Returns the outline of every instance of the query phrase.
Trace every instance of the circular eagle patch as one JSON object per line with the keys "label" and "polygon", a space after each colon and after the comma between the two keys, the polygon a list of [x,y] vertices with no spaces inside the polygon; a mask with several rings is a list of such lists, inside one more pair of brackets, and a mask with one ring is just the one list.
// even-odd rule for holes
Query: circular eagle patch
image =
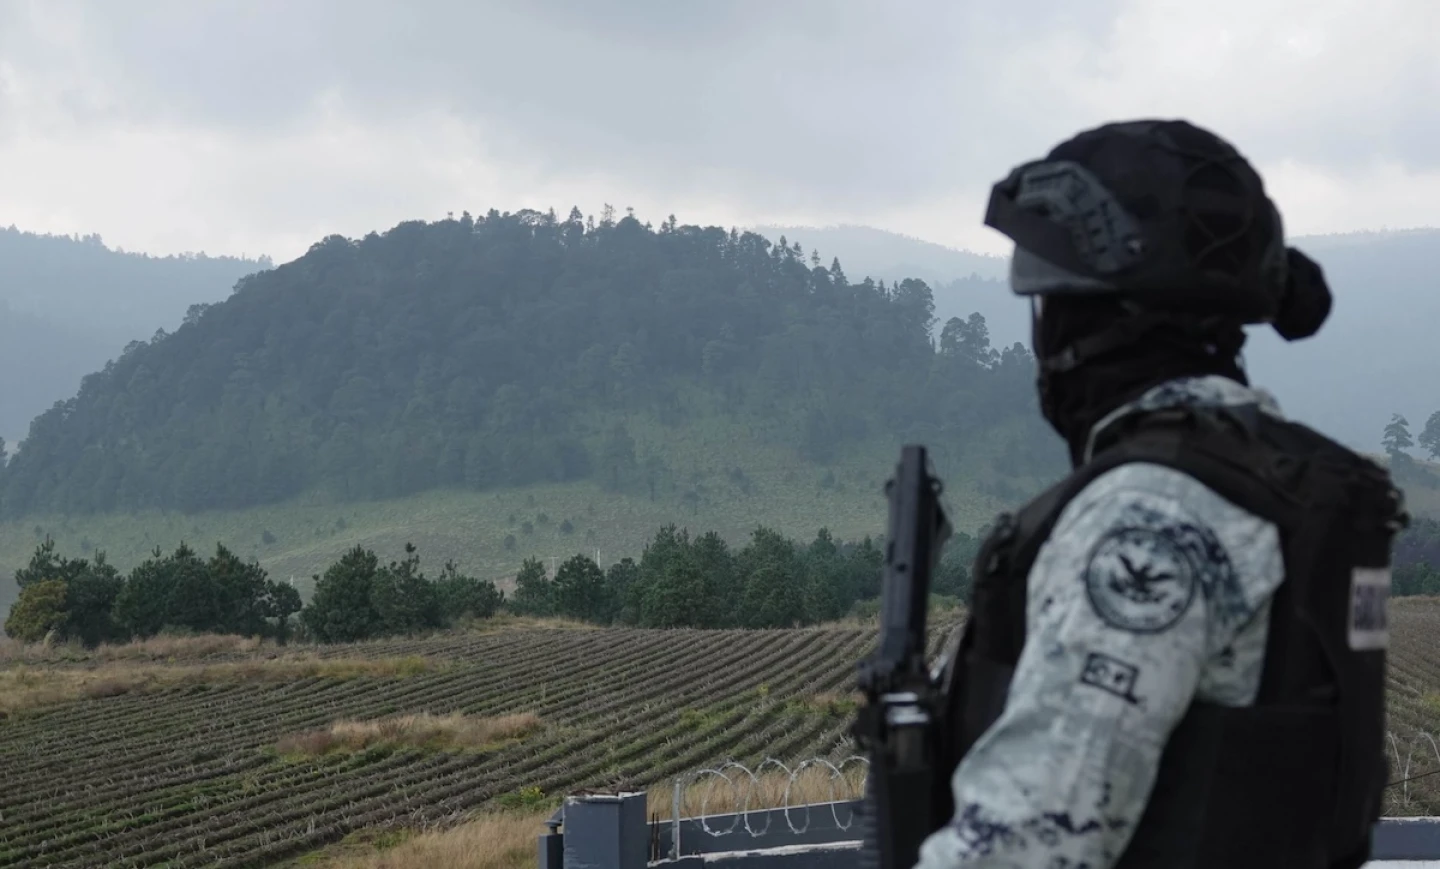
{"label": "circular eagle patch", "polygon": [[1180,620],[1195,597],[1198,584],[1191,563],[1182,549],[1161,530],[1133,527],[1113,531],[1101,540],[1092,551],[1084,575],[1088,598],[1098,615],[1110,626],[1137,633],[1155,633],[1168,629]]}

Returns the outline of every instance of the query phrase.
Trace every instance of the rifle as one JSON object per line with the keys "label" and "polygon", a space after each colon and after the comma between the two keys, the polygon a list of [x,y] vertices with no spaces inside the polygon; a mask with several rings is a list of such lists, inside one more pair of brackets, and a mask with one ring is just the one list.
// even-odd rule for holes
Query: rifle
{"label": "rifle", "polygon": [[866,699],[851,730],[858,744],[870,757],[862,831],[861,869],[914,869],[923,840],[949,819],[939,816],[949,801],[935,799],[937,788],[944,787],[942,704],[937,675],[930,672],[926,662],[928,596],[939,554],[952,529],[939,502],[941,482],[930,474],[924,446],[903,446],[895,477],[886,485],[889,515],[881,593],[880,632],[876,651],[859,665],[859,688]]}

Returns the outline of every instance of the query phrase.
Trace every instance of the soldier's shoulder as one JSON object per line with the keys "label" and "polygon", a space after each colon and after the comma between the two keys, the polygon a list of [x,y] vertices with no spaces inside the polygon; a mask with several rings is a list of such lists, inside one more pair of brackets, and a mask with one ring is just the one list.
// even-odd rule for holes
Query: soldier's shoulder
{"label": "soldier's shoulder", "polygon": [[1095,519],[1132,514],[1138,510],[1157,513],[1157,520],[1167,515],[1192,523],[1227,526],[1240,522],[1269,523],[1242,505],[1233,502],[1185,471],[1171,466],[1145,461],[1135,461],[1113,467],[1098,475],[1077,492],[1066,507],[1059,521],[1064,522],[1067,514],[1074,518],[1083,513]]}
{"label": "soldier's shoulder", "polygon": [[1226,624],[1238,624],[1255,611],[1283,580],[1284,566],[1279,531],[1273,522],[1229,500],[1182,470],[1159,464],[1136,462],[1111,468],[1090,481],[1063,510],[1048,541],[1055,555],[1083,566],[1083,575],[1103,591],[1115,584],[1103,582],[1106,572],[1145,563],[1159,565],[1157,571],[1185,579],[1193,588],[1202,589],[1213,614]]}

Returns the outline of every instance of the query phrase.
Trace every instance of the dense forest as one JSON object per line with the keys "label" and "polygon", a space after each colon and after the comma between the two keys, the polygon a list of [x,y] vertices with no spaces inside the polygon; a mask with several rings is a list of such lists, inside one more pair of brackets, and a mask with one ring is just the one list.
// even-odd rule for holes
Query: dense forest
{"label": "dense forest", "polygon": [[43,235],[0,226],[0,436],[14,441],[23,438],[32,419],[61,399],[75,394],[83,377],[119,355],[128,341],[151,338],[158,328],[176,328],[191,304],[224,300],[240,277],[270,266],[269,260],[195,255],[155,257],[107,248],[99,236]]}
{"label": "dense forest", "polygon": [[598,221],[573,210],[567,219],[531,211],[402,224],[359,240],[330,236],[292,263],[245,277],[223,303],[193,306],[177,330],[129,345],[121,356],[84,380],[78,394],[42,414],[0,477],[0,511],[8,518],[45,510],[71,514],[152,508],[192,511],[269,503],[316,489],[347,499],[394,497],[438,487],[486,488],[589,478],[616,489],[644,490],[669,471],[665,455],[640,453],[625,421],[643,417],[667,426],[701,425],[718,414],[744,422],[755,437],[793,447],[798,457],[825,466],[858,444],[919,439],[952,463],[980,441],[1004,442],[998,460],[1009,475],[1051,476],[1063,468],[1063,452],[1034,409],[1033,361],[1022,344],[996,350],[979,315],[936,324],[931,289],[923,281],[852,281],[840,266],[783,239],[665,221],[658,229],[607,210]]}

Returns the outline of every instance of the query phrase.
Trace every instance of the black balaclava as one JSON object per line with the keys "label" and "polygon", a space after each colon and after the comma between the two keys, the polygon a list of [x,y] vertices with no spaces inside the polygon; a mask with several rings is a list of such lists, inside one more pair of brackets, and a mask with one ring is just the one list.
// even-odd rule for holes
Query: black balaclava
{"label": "black balaclava", "polygon": [[1246,337],[1239,322],[1220,320],[1207,322],[1176,319],[1160,322],[1131,343],[1065,371],[1047,371],[1042,361],[1053,358],[1079,339],[1093,335],[1136,313],[1116,296],[1086,295],[1046,297],[1033,325],[1033,349],[1041,365],[1037,383],[1042,414],[1068,444],[1073,465],[1081,464],[1092,427],[1104,416],[1153,387],[1172,379],[1217,374],[1248,385],[1238,357]]}

